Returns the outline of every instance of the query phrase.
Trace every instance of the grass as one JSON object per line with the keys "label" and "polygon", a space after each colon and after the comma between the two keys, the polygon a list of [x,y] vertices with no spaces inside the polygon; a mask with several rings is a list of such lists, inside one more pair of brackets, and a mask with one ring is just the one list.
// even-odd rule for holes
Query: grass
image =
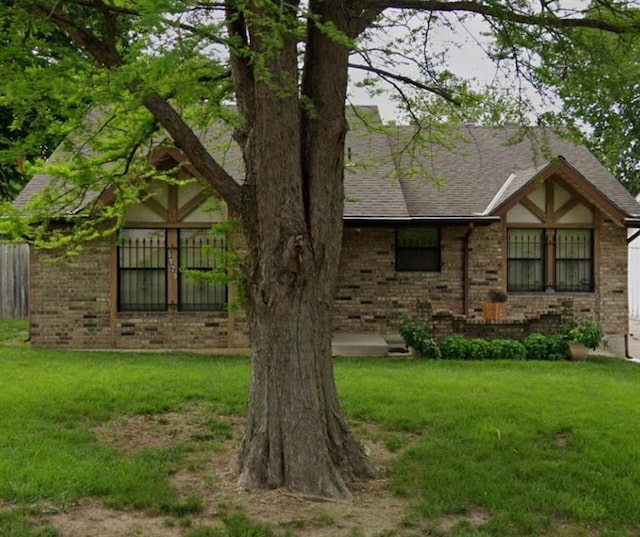
{"label": "grass", "polygon": [[[412,500],[412,516],[430,521],[479,509],[490,514],[489,522],[479,528],[462,523],[448,535],[463,536],[559,535],[557,527],[571,527],[571,535],[608,536],[639,534],[640,519],[640,367],[617,359],[594,358],[585,363],[561,362],[472,362],[339,359],[334,366],[342,403],[351,421],[377,421],[388,434],[387,445],[398,454],[390,472],[395,492]],[[84,497],[98,496],[114,507],[132,507],[182,516],[202,508],[196,497],[180,504],[168,479],[184,458],[185,450],[179,446],[126,453],[99,443],[93,431],[95,425],[115,417],[184,409],[194,404],[204,405],[214,413],[245,415],[250,364],[243,358],[172,355],[37,351],[26,345],[8,344],[3,320],[0,329],[0,377],[0,501],[20,507],[48,500],[62,506]],[[56,535],[52,529],[40,529],[41,533],[19,533],[26,515],[20,510],[0,518],[0,534],[25,537]],[[405,448],[403,432],[416,432],[421,440]],[[224,427],[213,436],[225,437]]]}
{"label": "grass", "polygon": [[29,336],[28,329],[28,324],[22,320],[4,319],[6,320],[0,320],[0,345],[11,345],[13,346],[23,344],[26,342]]}

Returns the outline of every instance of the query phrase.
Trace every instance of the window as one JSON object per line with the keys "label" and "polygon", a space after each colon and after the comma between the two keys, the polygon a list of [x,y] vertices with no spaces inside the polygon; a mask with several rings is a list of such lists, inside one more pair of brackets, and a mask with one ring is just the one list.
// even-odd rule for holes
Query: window
{"label": "window", "polygon": [[439,272],[441,268],[440,255],[440,232],[438,228],[420,227],[404,227],[396,229],[396,271],[416,271]]}
{"label": "window", "polygon": [[[179,284],[179,309],[192,311],[214,309],[224,309],[227,300],[226,285],[216,282],[215,267],[224,267],[224,256],[226,252],[223,238],[211,236],[210,231],[205,229],[180,229],[179,234],[179,252],[180,270],[178,274]],[[188,271],[197,271],[201,273],[194,278],[188,277]]]}
{"label": "window", "polygon": [[555,237],[555,267],[556,291],[593,291],[593,234],[591,229],[557,229]]}
{"label": "window", "polygon": [[118,299],[120,311],[164,311],[167,306],[166,249],[166,230],[138,229],[122,229],[120,239],[120,245],[118,249],[118,264],[119,292]]}
{"label": "window", "polygon": [[[226,284],[215,281],[215,268],[224,266],[224,257],[226,250],[224,238],[211,236],[209,229],[121,229],[118,249],[118,311],[164,311],[173,308],[183,311],[221,310],[226,306],[227,298]],[[188,271],[198,271],[199,275],[195,279],[188,276]]]}
{"label": "window", "polygon": [[525,292],[544,291],[548,289],[566,292],[589,292],[594,290],[593,229],[549,229],[509,229],[507,241],[507,282],[508,292]]}
{"label": "window", "polygon": [[507,266],[508,291],[518,292],[533,291],[541,291],[545,290],[544,273],[544,250],[543,246],[544,234],[544,229],[510,229],[508,233]]}

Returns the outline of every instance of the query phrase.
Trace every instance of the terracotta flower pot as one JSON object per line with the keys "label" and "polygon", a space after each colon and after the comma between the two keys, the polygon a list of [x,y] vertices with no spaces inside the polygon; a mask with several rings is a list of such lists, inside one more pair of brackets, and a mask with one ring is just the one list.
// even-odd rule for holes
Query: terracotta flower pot
{"label": "terracotta flower pot", "polygon": [[494,302],[487,302],[482,304],[483,310],[483,315],[485,320],[494,321],[501,319],[503,317],[504,309],[504,303]]}
{"label": "terracotta flower pot", "polygon": [[587,360],[588,355],[588,351],[587,347],[583,344],[576,342],[570,341],[568,342],[570,359],[573,361],[583,361]]}

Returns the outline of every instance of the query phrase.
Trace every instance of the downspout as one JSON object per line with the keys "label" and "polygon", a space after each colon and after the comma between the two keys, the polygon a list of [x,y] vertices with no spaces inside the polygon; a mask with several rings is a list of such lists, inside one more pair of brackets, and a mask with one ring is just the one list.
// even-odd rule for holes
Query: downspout
{"label": "downspout", "polygon": [[633,359],[634,357],[630,355],[629,350],[629,333],[624,334],[624,338],[625,358],[628,359]]}
{"label": "downspout", "polygon": [[469,314],[470,300],[470,288],[469,265],[469,240],[474,228],[474,224],[470,223],[466,232],[462,239],[463,241],[463,313],[465,318],[468,318]]}
{"label": "downspout", "polygon": [[[626,359],[633,359],[634,357],[630,355],[629,350],[629,334],[628,332],[629,330],[627,326],[627,332],[624,337],[625,355]],[[627,239],[627,244],[629,244],[639,237],[640,237],[640,228]],[[628,270],[628,264],[627,267]]]}

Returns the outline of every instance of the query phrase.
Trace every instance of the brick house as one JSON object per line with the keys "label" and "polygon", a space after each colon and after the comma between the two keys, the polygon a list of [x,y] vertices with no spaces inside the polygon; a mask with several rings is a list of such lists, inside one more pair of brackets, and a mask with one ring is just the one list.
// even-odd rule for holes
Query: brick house
{"label": "brick house", "polygon": [[[526,137],[518,127],[465,127],[449,136],[447,146],[416,147],[413,127],[382,128],[375,107],[361,107],[358,116],[367,115],[366,125],[352,116],[346,146],[344,234],[334,312],[335,332],[394,334],[403,318],[427,316],[450,323],[445,331],[486,331],[490,326],[480,321],[488,290],[498,288],[508,293],[506,320],[516,325],[549,317],[551,324],[575,315],[590,314],[601,323],[613,350],[623,355],[628,328],[627,265],[627,227],[640,227],[640,206],[587,149],[536,128]],[[81,255],[61,263],[49,263],[53,252],[31,249],[30,339],[38,347],[153,349],[231,349],[248,347],[248,336],[242,312],[228,307],[236,292],[235,285],[190,280],[184,273],[189,269],[214,270],[234,239],[210,234],[211,225],[228,219],[223,205],[206,210],[210,198],[197,181],[180,185],[159,182],[150,187],[151,197],[127,209],[120,236],[88,243]],[[175,148],[163,146],[156,150],[151,161],[162,171],[180,165],[182,179],[197,175]],[[239,151],[210,141],[229,136],[224,132],[218,136],[208,133],[211,149],[238,180],[242,180]],[[15,202],[20,207],[51,183],[51,177],[35,176]]]}

